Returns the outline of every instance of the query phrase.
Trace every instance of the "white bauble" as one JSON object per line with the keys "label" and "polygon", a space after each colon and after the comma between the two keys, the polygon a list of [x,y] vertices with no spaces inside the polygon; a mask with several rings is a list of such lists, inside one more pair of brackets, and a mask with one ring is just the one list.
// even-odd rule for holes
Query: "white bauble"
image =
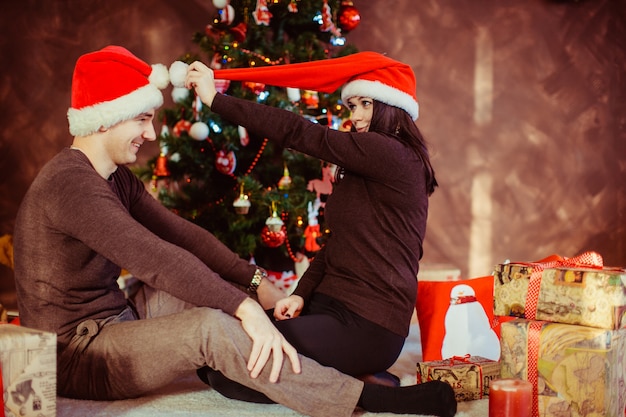
{"label": "white bauble", "polygon": [[174,87],[172,90],[172,99],[177,103],[184,102],[182,101],[186,100],[189,95],[189,91],[187,88],[181,87]]}
{"label": "white bauble", "polygon": [[213,0],[212,2],[213,4],[216,8],[221,9],[225,8],[228,3],[228,0]]}
{"label": "white bauble", "polygon": [[194,139],[200,141],[206,140],[209,135],[209,128],[207,124],[203,122],[198,121],[199,122],[194,122],[189,131],[189,135]]}
{"label": "white bauble", "polygon": [[301,97],[300,90],[296,88],[287,87],[286,89],[288,98],[292,103],[296,103],[300,101]]}

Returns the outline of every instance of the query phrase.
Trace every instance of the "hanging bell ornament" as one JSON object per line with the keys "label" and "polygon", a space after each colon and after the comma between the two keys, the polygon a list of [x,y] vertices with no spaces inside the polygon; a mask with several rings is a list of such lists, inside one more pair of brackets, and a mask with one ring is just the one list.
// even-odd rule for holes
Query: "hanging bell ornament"
{"label": "hanging bell ornament", "polygon": [[157,157],[155,168],[153,172],[153,174],[157,177],[166,177],[170,176],[170,172],[167,166],[167,160],[166,156],[162,153],[161,152],[158,158]]}

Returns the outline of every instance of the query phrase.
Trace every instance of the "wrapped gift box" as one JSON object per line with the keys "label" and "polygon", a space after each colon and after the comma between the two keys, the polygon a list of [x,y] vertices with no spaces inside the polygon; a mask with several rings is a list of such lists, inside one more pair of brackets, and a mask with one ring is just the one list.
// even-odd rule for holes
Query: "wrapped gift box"
{"label": "wrapped gift box", "polygon": [[417,364],[417,383],[422,383],[433,380],[440,380],[451,385],[455,392],[457,401],[466,401],[480,399],[488,395],[490,381],[500,377],[500,363],[495,361],[478,356],[468,356],[464,357],[456,357],[444,360],[423,362]]}
{"label": "wrapped gift box", "polygon": [[503,378],[519,378],[528,380],[536,387],[538,412],[540,417],[579,417],[586,416],[623,417],[626,405],[626,329],[611,330],[557,323],[552,323],[522,319],[517,319],[501,324],[501,374]]}
{"label": "wrapped gift box", "polygon": [[535,308],[533,312],[526,312],[530,278],[534,268],[531,264],[521,264],[514,263],[497,265],[494,272],[494,311],[496,315],[510,316],[615,330],[626,327],[626,270],[619,268],[600,268],[596,269],[561,267],[543,269]]}
{"label": "wrapped gift box", "polygon": [[56,334],[31,329],[10,324],[2,324],[0,328],[0,365],[3,391],[5,417],[55,417],[56,413]]}

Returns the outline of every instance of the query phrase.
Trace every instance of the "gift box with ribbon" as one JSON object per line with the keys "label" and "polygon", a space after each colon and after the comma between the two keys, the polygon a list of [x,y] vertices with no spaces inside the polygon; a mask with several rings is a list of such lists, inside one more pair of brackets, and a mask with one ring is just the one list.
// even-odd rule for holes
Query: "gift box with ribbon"
{"label": "gift box with ribbon", "polygon": [[434,380],[440,380],[447,383],[454,389],[457,401],[467,401],[485,398],[488,394],[490,381],[500,377],[500,362],[477,356],[464,355],[466,356],[456,356],[449,359],[417,363],[417,383],[422,383]]}
{"label": "gift box with ribbon", "polygon": [[611,268],[603,266],[602,256],[594,252],[587,252],[573,258],[565,258],[555,255],[537,262],[498,264],[494,272],[494,314],[501,316],[512,316],[534,320],[540,320],[615,330],[626,327],[626,270],[622,268]]}
{"label": "gift box with ribbon", "polygon": [[579,417],[586,416],[623,417],[626,405],[626,329],[612,330],[533,320],[517,319],[501,324],[501,378],[519,378],[527,380],[533,384],[533,417]]}

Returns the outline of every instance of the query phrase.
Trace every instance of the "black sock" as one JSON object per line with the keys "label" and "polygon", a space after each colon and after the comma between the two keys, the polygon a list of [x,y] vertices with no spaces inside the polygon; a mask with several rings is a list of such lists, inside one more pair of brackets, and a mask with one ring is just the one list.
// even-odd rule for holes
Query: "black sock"
{"label": "black sock", "polygon": [[400,414],[416,414],[433,415],[443,417],[452,417],[456,414],[457,404],[454,391],[447,383],[439,381],[430,381],[426,383],[403,387],[391,387],[374,384],[365,384],[358,403],[360,407],[369,412],[388,412]]}

